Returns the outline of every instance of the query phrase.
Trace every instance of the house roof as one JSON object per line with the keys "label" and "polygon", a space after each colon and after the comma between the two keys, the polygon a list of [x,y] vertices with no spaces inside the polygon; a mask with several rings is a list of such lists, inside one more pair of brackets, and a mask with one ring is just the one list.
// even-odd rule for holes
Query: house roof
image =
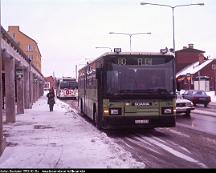
{"label": "house roof", "polygon": [[185,75],[189,73],[190,74],[194,74],[196,73],[212,62],[214,59],[209,59],[207,60],[201,64],[199,66],[199,61],[196,62],[192,64],[187,66],[176,74],[176,77],[178,77],[182,75]]}
{"label": "house roof", "polygon": [[179,50],[175,51],[176,53],[181,52],[190,52],[201,53],[205,53],[205,51],[200,50],[192,48],[186,48]]}

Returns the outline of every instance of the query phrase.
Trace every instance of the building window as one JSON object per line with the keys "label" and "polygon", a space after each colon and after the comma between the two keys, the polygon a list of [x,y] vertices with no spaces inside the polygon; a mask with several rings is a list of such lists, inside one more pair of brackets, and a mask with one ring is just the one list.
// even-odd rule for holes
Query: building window
{"label": "building window", "polygon": [[15,40],[16,37],[16,34],[14,33],[13,32],[12,36]]}
{"label": "building window", "polygon": [[28,46],[27,44],[27,51],[31,51],[29,52],[33,51],[33,46],[29,44]]}

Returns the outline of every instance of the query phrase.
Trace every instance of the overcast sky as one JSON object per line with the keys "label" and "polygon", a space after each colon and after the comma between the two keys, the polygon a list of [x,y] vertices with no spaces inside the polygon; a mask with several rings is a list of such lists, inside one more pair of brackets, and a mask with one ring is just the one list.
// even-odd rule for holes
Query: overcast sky
{"label": "overcast sky", "polygon": [[216,0],[2,0],[2,24],[6,31],[9,25],[19,25],[21,31],[37,41],[40,50],[42,55],[42,72],[45,76],[54,75],[58,77],[65,76],[71,76],[75,77],[75,64],[79,68],[88,60],[92,60],[110,49],[96,49],[95,46],[108,47],[121,47],[123,51],[129,51],[129,36],[125,35],[112,35],[108,32],[134,33],[147,32],[151,32],[151,35],[136,35],[132,36],[132,51],[158,51],[162,48],[172,48],[172,13],[171,8],[146,5],[141,7],[140,2],[147,2],[171,5],[178,5],[204,2],[205,6],[197,6],[181,7],[175,8],[175,36],[176,50],[182,49],[183,46],[187,46],[190,42],[194,44],[194,48],[206,51],[206,56],[216,57],[216,27],[215,23],[216,15]]}

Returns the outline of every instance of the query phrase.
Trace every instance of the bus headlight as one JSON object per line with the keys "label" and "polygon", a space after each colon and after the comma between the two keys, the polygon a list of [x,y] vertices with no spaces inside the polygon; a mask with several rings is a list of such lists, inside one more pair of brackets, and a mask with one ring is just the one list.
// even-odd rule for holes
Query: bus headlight
{"label": "bus headlight", "polygon": [[109,114],[109,110],[105,108],[104,107],[104,111],[103,111],[105,116],[108,116]]}

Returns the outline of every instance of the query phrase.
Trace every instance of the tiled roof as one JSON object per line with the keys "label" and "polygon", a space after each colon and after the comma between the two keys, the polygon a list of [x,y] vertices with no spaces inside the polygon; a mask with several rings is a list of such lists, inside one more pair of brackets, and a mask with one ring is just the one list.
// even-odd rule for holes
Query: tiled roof
{"label": "tiled roof", "polygon": [[180,71],[176,74],[176,77],[178,77],[182,75],[186,75],[187,73],[191,74],[195,74],[196,73],[202,69],[214,60],[215,59],[209,59],[207,60],[201,64],[199,66],[199,61],[196,62],[190,65],[189,65]]}

